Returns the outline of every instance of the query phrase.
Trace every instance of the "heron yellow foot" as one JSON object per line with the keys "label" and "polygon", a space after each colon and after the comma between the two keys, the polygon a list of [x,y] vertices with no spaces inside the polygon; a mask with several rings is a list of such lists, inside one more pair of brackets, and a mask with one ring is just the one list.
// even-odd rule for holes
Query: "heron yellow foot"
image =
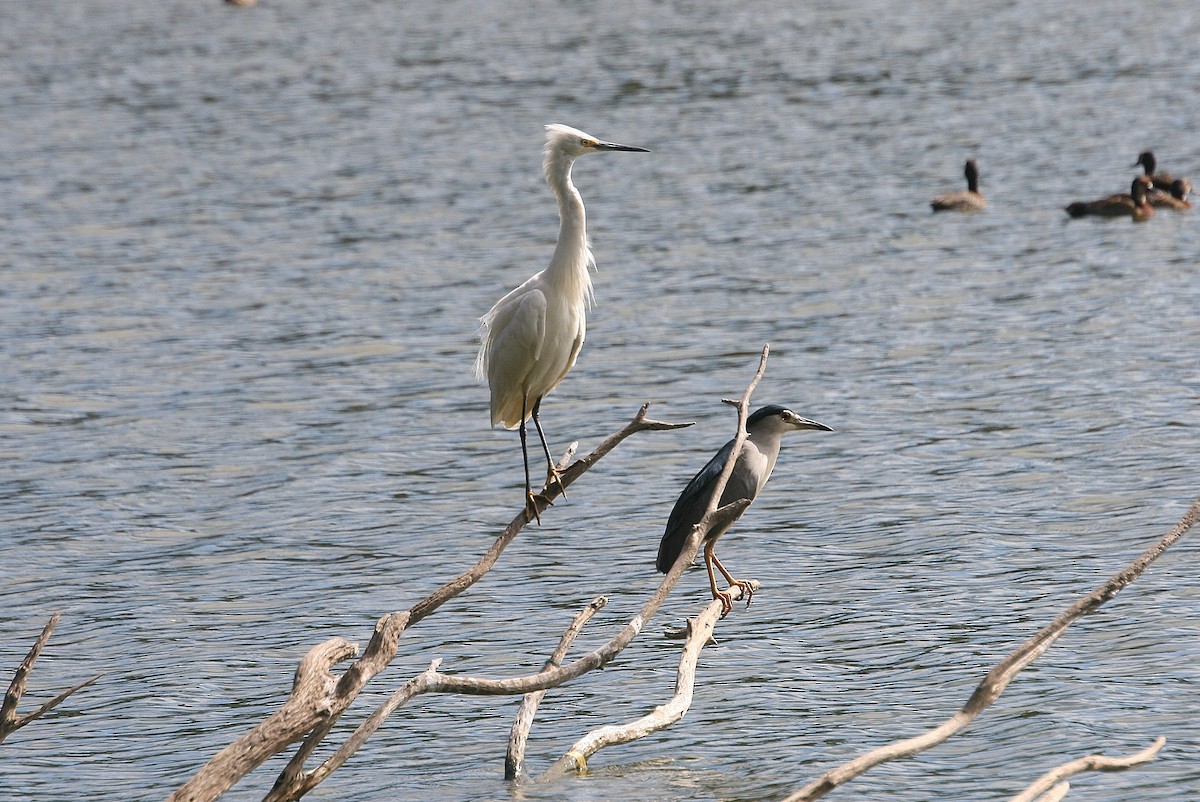
{"label": "heron yellow foot", "polygon": [[741,589],[743,597],[745,598],[745,607],[749,607],[753,598],[754,592],[753,583],[749,581],[737,580],[732,580],[730,584]]}
{"label": "heron yellow foot", "polygon": [[714,600],[719,600],[722,605],[722,610],[719,618],[723,619],[731,611],[733,606],[732,602],[732,598],[730,594],[722,591],[716,591],[714,595]]}

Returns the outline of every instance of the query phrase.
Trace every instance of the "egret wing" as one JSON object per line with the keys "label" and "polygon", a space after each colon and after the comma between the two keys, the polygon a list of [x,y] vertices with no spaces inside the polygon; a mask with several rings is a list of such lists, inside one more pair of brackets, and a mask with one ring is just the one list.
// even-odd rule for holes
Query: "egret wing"
{"label": "egret wing", "polygon": [[533,288],[506,304],[502,301],[489,315],[485,362],[485,366],[491,392],[491,410],[492,426],[499,422],[509,428],[514,428],[521,423],[526,381],[541,355],[545,337],[547,300],[540,289]]}

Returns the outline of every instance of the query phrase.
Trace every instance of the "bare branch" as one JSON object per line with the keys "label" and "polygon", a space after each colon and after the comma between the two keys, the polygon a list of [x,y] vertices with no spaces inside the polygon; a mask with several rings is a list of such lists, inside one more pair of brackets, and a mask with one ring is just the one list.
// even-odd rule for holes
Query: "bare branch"
{"label": "bare branch", "polygon": [[18,667],[4,697],[0,712],[0,743],[12,733],[39,718],[77,691],[97,681],[103,675],[97,675],[73,686],[62,692],[33,711],[21,716],[17,715],[16,709],[27,687],[28,678],[36,662],[61,618],[60,613],[54,613],[51,617],[22,662]]}
{"label": "bare branch", "polygon": [[[587,759],[604,747],[627,743],[663,729],[680,720],[690,707],[694,690],[696,667],[701,651],[711,641],[713,632],[724,608],[719,600],[713,599],[696,618],[688,620],[688,632],[678,668],[674,696],[666,704],[656,707],[651,713],[625,724],[600,727],[593,730],[580,739],[539,778],[539,782],[550,780],[574,771],[583,773],[587,768]],[[742,586],[732,586],[727,590],[735,601],[743,595]],[[757,590],[758,582],[751,582],[752,589]]]}
{"label": "bare branch", "polygon": [[1200,499],[1166,535],[1130,564],[1100,587],[1083,598],[1007,656],[988,673],[962,708],[939,726],[919,736],[885,745],[831,770],[786,798],[784,802],[804,802],[820,798],[833,789],[881,763],[914,754],[942,742],[963,729],[998,698],[1017,673],[1047,650],[1068,627],[1081,617],[1095,610],[1140,576],[1164,551],[1180,539],[1194,524],[1200,512]]}
{"label": "bare branch", "polygon": [[310,650],[301,662],[295,676],[292,693],[279,710],[275,712],[245,736],[219,752],[190,780],[168,797],[168,802],[193,802],[218,798],[243,776],[289,744],[298,740],[325,718],[344,708],[348,701],[339,700],[335,695],[337,680],[331,673],[332,666],[357,654],[357,646],[341,638],[332,638]]}
{"label": "bare branch", "polygon": [[1070,789],[1070,784],[1064,781],[1053,787],[1041,796],[1037,798],[1035,802],[1061,802],[1062,799],[1065,798]]}
{"label": "bare branch", "polygon": [[[505,760],[505,779],[512,781],[518,781],[524,778],[524,755],[528,737],[538,707],[546,691],[536,691],[525,695],[514,721]],[[543,671],[560,665],[572,643],[589,619],[607,604],[607,598],[602,596],[595,599],[575,616],[571,624],[563,634],[558,645],[545,665]]]}
{"label": "bare branch", "polygon": [[[687,541],[679,559],[641,611],[606,644],[567,665],[551,667],[534,675],[500,680],[483,679],[442,674],[433,667],[406,683],[356,729],[348,741],[319,767],[305,776],[291,770],[289,777],[281,777],[267,802],[297,799],[321,781],[353,754],[390,714],[416,696],[426,692],[489,695],[528,694],[558,686],[606,664],[631,643],[649,618],[657,611],[684,571],[694,561],[703,533],[715,522],[738,515],[745,503],[736,502],[718,510],[711,509]],[[443,603],[472,585],[490,569],[504,548],[531,519],[531,511],[523,510],[475,566],[410,609],[410,624],[431,613]],[[691,425],[666,423],[646,418],[649,404],[642,407],[632,421],[560,474],[561,481],[543,489],[544,502],[539,500],[539,513],[570,484],[630,435],[642,431],[671,430]],[[744,396],[740,429],[745,437],[745,405],[764,372],[767,350],[764,346],[759,368]]]}
{"label": "bare branch", "polygon": [[[168,799],[172,802],[211,802],[269,757],[300,740],[305,741],[277,779],[267,800],[295,800],[302,796],[350,757],[395,709],[414,696],[432,689],[438,675],[434,667],[410,681],[360,726],[341,747],[319,767],[306,775],[304,764],[365,685],[394,659],[402,632],[472,586],[494,566],[502,552],[532,518],[524,507],[475,565],[415,604],[409,611],[386,614],[377,622],[373,636],[361,658],[349,667],[329,690],[325,681],[294,684],[292,695],[275,714],[212,758],[189,782],[182,786]],[[598,445],[592,452],[559,473],[563,484],[545,488],[539,513],[567,487],[629,436],[642,431],[661,431],[687,427],[691,423],[675,424],[647,418],[648,404],[642,406],[632,421]],[[570,459],[577,446],[573,443],[562,460]],[[334,639],[355,649],[354,644]]]}
{"label": "bare branch", "polygon": [[[414,625],[450,599],[458,595],[474,584],[492,568],[505,548],[533,517],[528,507],[523,507],[522,512],[518,514],[480,560],[471,568],[419,602],[411,608],[409,626]],[[606,439],[589,454],[573,463],[560,473],[561,484],[554,482],[543,488],[539,495],[537,510],[539,516],[561,492],[629,436],[642,431],[663,431],[689,427],[692,423],[673,424],[654,420],[645,417],[650,404],[644,404],[632,420],[621,429]]]}
{"label": "bare branch", "polygon": [[1019,794],[1013,797],[1009,802],[1040,802],[1046,795],[1062,785],[1069,787],[1064,781],[1068,778],[1085,771],[1106,771],[1121,770],[1153,760],[1166,742],[1165,737],[1160,736],[1148,747],[1132,755],[1117,758],[1096,754],[1087,756],[1059,765],[1038,779]]}

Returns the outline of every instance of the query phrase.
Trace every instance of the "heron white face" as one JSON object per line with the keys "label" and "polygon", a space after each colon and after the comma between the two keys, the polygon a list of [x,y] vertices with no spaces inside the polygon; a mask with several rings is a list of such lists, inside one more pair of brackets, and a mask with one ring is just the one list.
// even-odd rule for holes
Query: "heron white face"
{"label": "heron white face", "polygon": [[833,431],[832,428],[820,423],[800,416],[790,410],[784,410],[780,415],[783,422],[788,426],[794,429],[800,430],[804,429],[826,431]]}

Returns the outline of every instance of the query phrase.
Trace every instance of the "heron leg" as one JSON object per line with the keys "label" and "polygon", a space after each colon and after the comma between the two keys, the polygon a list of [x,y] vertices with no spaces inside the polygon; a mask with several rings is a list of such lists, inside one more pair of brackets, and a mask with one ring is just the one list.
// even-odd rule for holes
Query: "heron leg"
{"label": "heron leg", "polygon": [[[730,594],[718,590],[713,570],[714,563],[721,565],[716,560],[714,549],[716,540],[709,540],[704,547],[704,558],[712,595],[715,600],[721,600],[722,610],[720,617],[724,618],[732,609],[732,600]],[[725,573],[723,566],[720,570]]]}
{"label": "heron leg", "polygon": [[[713,562],[721,573],[731,586],[736,586],[740,588],[746,600],[746,607],[749,607],[754,594],[753,587],[751,582],[737,579],[733,577],[716,556],[714,551],[712,557]],[[715,548],[715,541],[712,542]]]}
{"label": "heron leg", "polygon": [[525,402],[523,398],[522,407],[522,417],[519,429],[520,439],[522,448],[525,479],[525,492],[527,519],[531,515],[540,526],[540,516],[536,498],[531,487],[527,446],[527,437],[525,413]]}
{"label": "heron leg", "polygon": [[547,473],[546,488],[554,483],[558,484],[562,496],[566,498],[565,488],[553,460],[549,450],[547,441],[540,423],[539,416],[541,398],[538,398],[535,402],[532,409],[532,418],[540,438],[541,443],[547,462]]}

